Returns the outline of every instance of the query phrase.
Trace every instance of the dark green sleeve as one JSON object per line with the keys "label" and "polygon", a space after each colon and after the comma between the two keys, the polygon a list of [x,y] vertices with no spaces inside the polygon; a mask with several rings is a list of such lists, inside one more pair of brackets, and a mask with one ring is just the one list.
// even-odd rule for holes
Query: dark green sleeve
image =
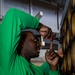
{"label": "dark green sleeve", "polygon": [[42,64],[40,68],[41,68],[45,75],[60,75],[60,74],[59,70],[56,71],[52,71],[50,68],[49,64],[46,62]]}
{"label": "dark green sleeve", "polygon": [[0,65],[5,68],[6,67],[10,64],[12,64],[8,62],[12,62],[13,58],[15,60],[17,53],[16,51],[15,51],[18,44],[18,42],[20,38],[20,36],[21,30],[30,28],[31,29],[36,29],[37,28],[39,23],[39,19],[38,19],[34,17],[29,14],[26,13],[26,12],[13,8],[12,8],[8,10],[3,20],[2,21],[1,25],[0,26]]}
{"label": "dark green sleeve", "polygon": [[[22,29],[25,29],[25,28],[27,29],[30,28],[33,29],[33,28],[36,29],[38,27],[38,24],[39,24],[39,19],[34,17],[34,16],[32,16],[29,14],[23,11],[15,8],[12,8],[8,10],[4,18],[3,21],[5,23],[7,24],[7,22],[8,22],[8,24],[10,24],[10,21],[14,22],[14,20],[18,22],[17,20],[19,20],[20,21],[20,23],[18,23],[18,26],[20,24],[20,26]],[[8,21],[6,22],[6,21]],[[16,25],[17,25],[17,24]]]}

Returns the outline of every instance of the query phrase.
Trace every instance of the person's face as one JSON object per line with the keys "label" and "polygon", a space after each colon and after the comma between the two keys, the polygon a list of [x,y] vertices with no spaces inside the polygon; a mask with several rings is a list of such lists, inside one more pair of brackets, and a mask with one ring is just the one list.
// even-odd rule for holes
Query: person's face
{"label": "person's face", "polygon": [[31,58],[38,57],[40,52],[40,42],[36,36],[34,34],[30,33],[29,33],[24,43],[24,48],[25,50]]}

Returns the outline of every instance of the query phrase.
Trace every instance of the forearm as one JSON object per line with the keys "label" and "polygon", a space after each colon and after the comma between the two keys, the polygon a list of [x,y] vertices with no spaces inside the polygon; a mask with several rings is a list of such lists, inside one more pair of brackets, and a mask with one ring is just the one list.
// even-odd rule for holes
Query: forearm
{"label": "forearm", "polygon": [[50,66],[49,64],[50,68],[49,75],[60,75],[59,68],[58,64],[57,66]]}
{"label": "forearm", "polygon": [[[6,65],[8,64],[11,57],[12,57],[13,53],[16,53],[16,51],[15,51],[18,44],[18,42],[20,38],[20,34],[23,29],[31,28],[29,29],[33,28],[37,28],[39,23],[39,19],[36,18],[20,10],[13,8],[12,8],[8,10],[5,16],[2,21],[2,24],[0,26],[0,36],[1,34],[0,39],[0,50],[1,48],[0,52],[1,60],[0,62],[5,66]],[[6,64],[5,63],[6,61]]]}
{"label": "forearm", "polygon": [[14,15],[13,16],[17,18],[15,19],[19,19],[21,24],[21,28],[24,29],[36,29],[38,27],[39,23],[39,19],[23,11],[18,9],[12,8],[13,12],[14,10]]}
{"label": "forearm", "polygon": [[41,68],[45,75],[60,75],[59,68],[59,66],[57,70],[52,70],[50,65],[46,62],[42,64],[40,68]]}
{"label": "forearm", "polygon": [[58,65],[54,66],[48,65],[50,66],[49,75],[60,75],[59,68],[59,66]]}
{"label": "forearm", "polygon": [[57,71],[50,70],[49,73],[49,75],[60,75],[60,74],[59,70],[55,70]]}
{"label": "forearm", "polygon": [[40,22],[36,30],[39,32],[42,26],[45,26],[41,23]]}
{"label": "forearm", "polygon": [[54,71],[58,70],[58,66],[50,66],[50,69]]}

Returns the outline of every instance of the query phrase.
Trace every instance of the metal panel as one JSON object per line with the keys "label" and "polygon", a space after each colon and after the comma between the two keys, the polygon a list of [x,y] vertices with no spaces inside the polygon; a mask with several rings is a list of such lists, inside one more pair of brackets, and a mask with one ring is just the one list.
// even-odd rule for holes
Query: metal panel
{"label": "metal panel", "polygon": [[69,5],[71,0],[66,0],[65,7],[63,11],[63,13],[60,25],[62,26],[64,19],[68,9]]}

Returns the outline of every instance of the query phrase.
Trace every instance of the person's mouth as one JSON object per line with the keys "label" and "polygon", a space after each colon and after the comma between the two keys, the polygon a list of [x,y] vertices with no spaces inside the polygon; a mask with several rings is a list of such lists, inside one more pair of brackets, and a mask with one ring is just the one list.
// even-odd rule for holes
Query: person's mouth
{"label": "person's mouth", "polygon": [[37,47],[37,52],[40,53],[40,49],[41,48]]}
{"label": "person's mouth", "polygon": [[40,53],[40,50],[37,50],[38,53]]}

